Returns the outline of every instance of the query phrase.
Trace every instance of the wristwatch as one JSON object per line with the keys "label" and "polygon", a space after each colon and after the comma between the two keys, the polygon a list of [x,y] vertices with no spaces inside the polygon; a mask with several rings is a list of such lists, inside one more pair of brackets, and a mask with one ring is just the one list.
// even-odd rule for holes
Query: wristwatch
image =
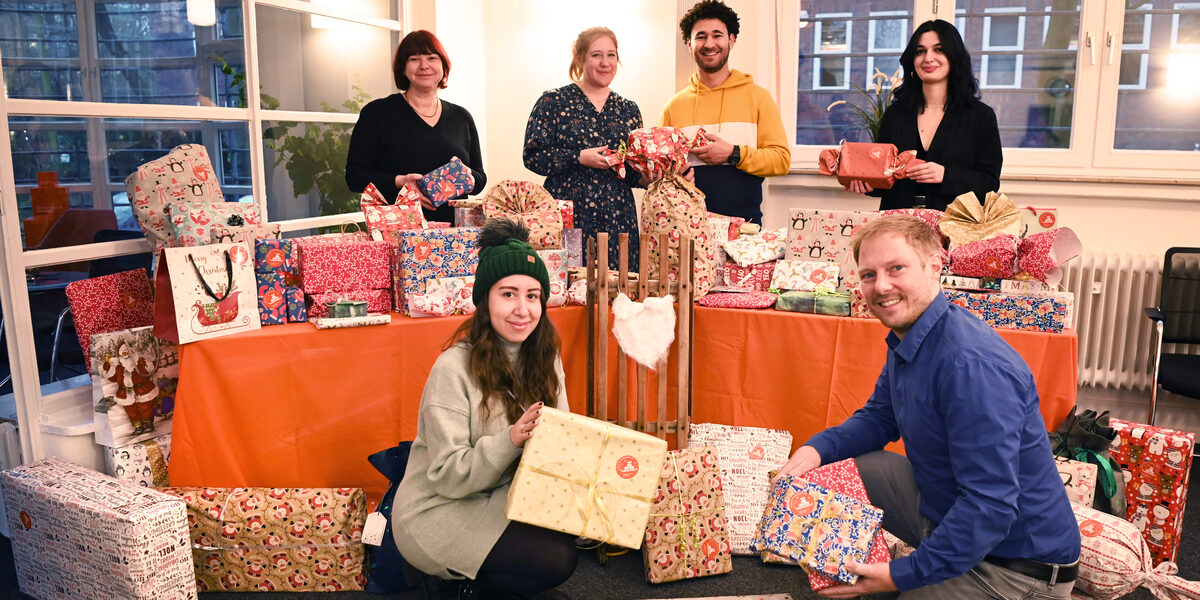
{"label": "wristwatch", "polygon": [[740,145],[734,145],[731,153],[726,163],[730,165],[736,166],[739,161],[741,157]]}

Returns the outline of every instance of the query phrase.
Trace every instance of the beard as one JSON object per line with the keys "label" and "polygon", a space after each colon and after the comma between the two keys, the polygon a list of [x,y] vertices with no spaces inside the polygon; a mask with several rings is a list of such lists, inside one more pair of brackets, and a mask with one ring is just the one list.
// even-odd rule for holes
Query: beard
{"label": "beard", "polygon": [[698,55],[694,56],[698,69],[706,73],[716,73],[722,70],[727,64],[729,56],[727,52],[723,52],[719,55],[720,59],[719,62],[712,66],[706,66],[702,61],[702,55]]}

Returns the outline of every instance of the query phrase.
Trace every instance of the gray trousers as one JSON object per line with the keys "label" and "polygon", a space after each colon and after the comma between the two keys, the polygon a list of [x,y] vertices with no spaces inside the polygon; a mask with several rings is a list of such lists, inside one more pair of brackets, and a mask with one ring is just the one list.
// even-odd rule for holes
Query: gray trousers
{"label": "gray trousers", "polygon": [[[882,527],[914,548],[918,547],[931,531],[933,524],[919,513],[920,493],[915,483],[911,465],[905,456],[886,451],[876,451],[855,458],[868,495],[873,505],[883,510]],[[1070,597],[1074,582],[1058,583],[1052,586],[1045,582],[986,562],[982,562],[965,574],[933,585],[890,596],[906,600],[958,600],[970,598],[1005,600],[1032,599],[1064,599]]]}

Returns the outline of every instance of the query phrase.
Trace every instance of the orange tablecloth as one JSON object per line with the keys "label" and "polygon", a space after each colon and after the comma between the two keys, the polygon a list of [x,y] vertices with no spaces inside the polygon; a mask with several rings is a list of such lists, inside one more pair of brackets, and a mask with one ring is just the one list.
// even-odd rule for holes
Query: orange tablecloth
{"label": "orange tablecloth", "polygon": [[[176,486],[364,487],[373,505],[388,484],[365,460],[368,455],[415,436],[417,411],[426,377],[443,345],[464,318],[412,319],[396,315],[388,326],[316,331],[310,324],[289,324],[182,346],[180,381],[174,420],[170,480]],[[827,426],[838,424],[866,402],[886,358],[885,329],[878,321],[770,311],[695,308],[693,421],[790,429],[797,445]],[[1035,375],[1047,424],[1056,426],[1076,402],[1077,339],[1073,332],[1057,334],[1001,330],[1001,335],[1026,359]],[[571,306],[547,311],[563,339],[563,358],[569,402],[576,413],[586,410],[586,315],[583,307]]]}

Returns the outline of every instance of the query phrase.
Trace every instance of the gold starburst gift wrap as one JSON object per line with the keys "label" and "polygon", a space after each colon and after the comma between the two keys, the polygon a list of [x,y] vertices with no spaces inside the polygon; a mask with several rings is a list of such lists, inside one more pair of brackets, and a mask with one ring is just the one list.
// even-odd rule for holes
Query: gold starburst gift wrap
{"label": "gold starburst gift wrap", "polygon": [[989,192],[982,203],[973,192],[967,192],[957,197],[947,208],[939,223],[940,231],[950,239],[950,249],[1001,234],[1021,235],[1021,215],[1014,202],[1003,194]]}
{"label": "gold starburst gift wrap", "polygon": [[509,519],[634,549],[641,545],[667,448],[667,441],[603,421],[547,407],[542,412],[532,438],[527,441],[509,493],[506,515]]}

